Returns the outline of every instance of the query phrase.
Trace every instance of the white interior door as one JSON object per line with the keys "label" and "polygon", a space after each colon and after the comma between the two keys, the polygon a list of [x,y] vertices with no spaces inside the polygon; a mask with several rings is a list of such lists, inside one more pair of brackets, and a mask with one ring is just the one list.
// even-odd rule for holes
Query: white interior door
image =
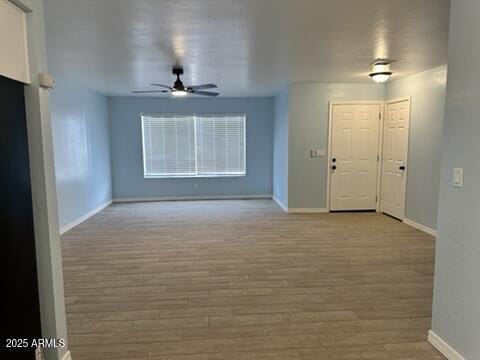
{"label": "white interior door", "polygon": [[330,174],[330,211],[376,210],[377,206],[377,193],[379,149],[379,130],[381,110],[380,104],[332,104],[331,123]]}
{"label": "white interior door", "polygon": [[403,220],[405,208],[405,201],[407,164],[409,133],[410,107],[410,99],[394,102],[387,102],[384,129],[383,173],[382,190],[382,211],[396,218]]}

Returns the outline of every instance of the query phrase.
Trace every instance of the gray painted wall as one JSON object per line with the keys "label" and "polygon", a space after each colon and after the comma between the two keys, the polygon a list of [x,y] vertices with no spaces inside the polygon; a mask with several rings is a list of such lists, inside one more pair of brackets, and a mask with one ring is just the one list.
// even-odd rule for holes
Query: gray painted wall
{"label": "gray painted wall", "polygon": [[411,108],[410,137],[408,161],[407,187],[405,216],[409,219],[435,230],[438,210],[441,155],[441,146],[443,135],[447,67],[443,66],[402,79],[388,83],[386,89],[386,101],[401,97],[411,96]]}
{"label": "gray painted wall", "polygon": [[273,194],[276,200],[280,202],[283,206],[288,207],[288,169],[289,147],[289,91],[288,88],[282,91],[275,97],[274,104],[273,152]]}
{"label": "gray painted wall", "polygon": [[[480,60],[480,43],[477,38],[480,33],[480,23],[477,18],[480,13],[480,2],[476,0],[463,0],[451,2],[451,12],[449,50],[449,67],[441,174],[439,212],[432,329],[436,333],[468,360],[480,359],[480,188],[480,118],[480,74],[478,67]],[[452,171],[456,167],[465,169],[464,187],[460,189],[452,187]]]}
{"label": "gray painted wall", "polygon": [[60,226],[62,228],[103,204],[111,199],[111,186],[110,155],[107,98],[91,90],[83,88],[77,84],[60,77],[56,77],[56,88],[51,93],[51,108],[55,157],[55,164]]}
{"label": "gray painted wall", "polygon": [[[199,196],[244,195],[272,195],[273,139],[273,98],[256,98],[182,99],[136,98],[120,97],[109,99],[113,195],[115,199],[170,197]],[[144,179],[143,170],[141,128],[141,113],[178,113],[182,114],[247,113],[247,173],[247,177],[217,178],[169,179]]]}
{"label": "gray painted wall", "polygon": [[329,101],[370,100],[376,100],[383,101],[385,96],[385,85],[372,84],[312,83],[297,83],[290,86],[290,95],[289,158],[288,207],[293,208],[326,208],[327,158],[310,158],[310,149],[315,148],[327,149],[329,112]]}

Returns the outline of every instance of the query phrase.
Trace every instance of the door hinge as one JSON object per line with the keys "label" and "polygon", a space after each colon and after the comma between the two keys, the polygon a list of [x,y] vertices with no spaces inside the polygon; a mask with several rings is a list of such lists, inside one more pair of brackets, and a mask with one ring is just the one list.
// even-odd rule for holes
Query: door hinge
{"label": "door hinge", "polygon": [[380,160],[380,157],[378,153],[377,155],[377,162],[381,161]]}
{"label": "door hinge", "polygon": [[379,119],[380,121],[382,116],[380,112],[379,114]]}
{"label": "door hinge", "polygon": [[378,194],[376,197],[376,203],[378,203]]}

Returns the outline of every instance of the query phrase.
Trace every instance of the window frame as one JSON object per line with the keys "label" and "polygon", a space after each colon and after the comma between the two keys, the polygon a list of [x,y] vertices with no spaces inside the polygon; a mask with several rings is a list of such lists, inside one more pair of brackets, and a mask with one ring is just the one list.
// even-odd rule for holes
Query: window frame
{"label": "window frame", "polygon": [[[143,171],[143,176],[145,180],[160,179],[178,179],[221,178],[240,178],[248,176],[247,175],[247,113],[193,113],[188,114],[182,113],[141,113],[140,118],[142,155]],[[244,172],[241,174],[227,174],[205,175],[151,175],[147,174],[146,158],[145,143],[144,118],[151,117],[151,118],[160,117],[166,118],[171,116],[172,118],[175,117],[243,117],[244,127],[243,141],[244,145],[243,153],[244,159]],[[196,142],[197,140],[195,135],[195,158],[197,155]],[[196,130],[196,124],[195,126],[195,132]]]}

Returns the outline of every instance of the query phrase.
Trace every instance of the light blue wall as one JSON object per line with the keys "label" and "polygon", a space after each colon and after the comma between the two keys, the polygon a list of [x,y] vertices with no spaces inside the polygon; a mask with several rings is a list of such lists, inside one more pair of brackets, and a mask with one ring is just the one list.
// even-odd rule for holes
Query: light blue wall
{"label": "light blue wall", "polygon": [[275,97],[274,104],[274,116],[273,143],[274,147],[273,162],[273,194],[276,200],[286,207],[288,207],[288,173],[289,143],[288,139],[289,133],[289,93],[288,88],[282,91]]}
{"label": "light blue wall", "polygon": [[106,97],[88,89],[83,88],[61,77],[56,77],[56,87],[51,93],[51,107],[56,177],[60,226],[62,228],[103,204],[111,199],[111,183],[108,117],[108,106]]}
{"label": "light blue wall", "polygon": [[[480,72],[478,68],[480,61],[480,43],[478,37],[480,33],[480,23],[478,19],[480,12],[480,2],[476,0],[452,1],[451,6],[447,95],[442,156],[436,263],[434,289],[433,319],[432,330],[468,360],[480,359],[480,195]],[[464,187],[459,189],[452,186],[452,178],[453,168],[464,168]]]}
{"label": "light blue wall", "polygon": [[441,145],[443,133],[445,102],[447,67],[443,66],[402,79],[388,83],[386,101],[401,97],[411,96],[410,141],[409,146],[406,204],[405,214],[406,218],[435,230],[438,210],[438,203],[440,176],[441,152]]}
{"label": "light blue wall", "polygon": [[[272,195],[273,131],[273,98],[248,98],[190,99],[140,98],[118,97],[109,99],[110,127],[112,162],[113,196],[117,199],[199,196],[250,195]],[[177,179],[143,179],[143,168],[141,130],[141,113],[180,113],[185,114],[200,113],[247,113],[247,177],[217,178]]]}
{"label": "light blue wall", "polygon": [[376,100],[383,101],[385,96],[385,85],[372,84],[312,83],[297,83],[290,86],[289,167],[289,179],[288,186],[289,190],[288,203],[289,208],[326,208],[327,166],[326,157],[320,158],[310,158],[310,149],[314,148],[327,149],[328,137],[329,101],[347,101]]}

